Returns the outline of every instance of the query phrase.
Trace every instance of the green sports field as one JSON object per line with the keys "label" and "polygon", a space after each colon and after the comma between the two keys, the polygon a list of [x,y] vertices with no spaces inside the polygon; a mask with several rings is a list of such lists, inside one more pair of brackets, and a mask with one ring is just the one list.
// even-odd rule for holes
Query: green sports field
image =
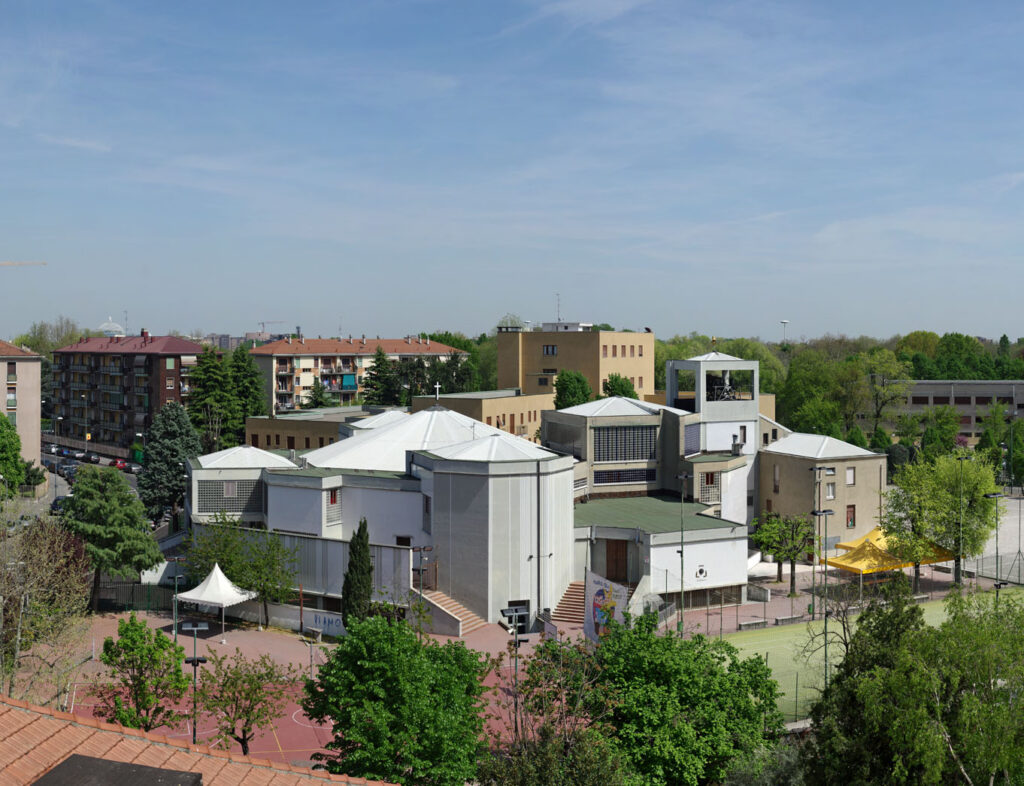
{"label": "green sports field", "polygon": [[[824,658],[819,656],[806,661],[798,654],[809,637],[808,622],[740,632],[724,637],[739,649],[744,656],[758,655],[766,658],[783,694],[779,701],[779,708],[787,722],[806,718],[810,709],[824,681]],[[943,601],[937,600],[922,603],[926,622],[931,625],[940,624],[946,617]],[[1020,598],[1022,591],[1019,587],[1004,591],[1003,595],[1014,594]],[[820,620],[812,624],[820,631],[824,624]],[[832,649],[829,656],[838,654]]]}

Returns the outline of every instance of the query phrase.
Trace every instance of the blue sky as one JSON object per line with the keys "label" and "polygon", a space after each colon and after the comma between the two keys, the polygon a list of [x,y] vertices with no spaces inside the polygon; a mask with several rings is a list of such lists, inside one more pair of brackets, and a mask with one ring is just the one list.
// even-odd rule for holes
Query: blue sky
{"label": "blue sky", "polygon": [[488,331],[506,311],[536,321],[554,319],[557,292],[564,317],[673,333],[779,336],[781,319],[790,319],[789,336],[837,333],[888,335],[920,328],[1016,338],[1024,203],[1024,19],[1018,4],[689,2],[618,0],[288,3],[0,2],[0,260],[46,260],[47,267],[0,268],[0,336],[12,337],[33,321],[63,313],[91,326],[127,310],[131,329],[244,333],[263,319],[302,325],[306,335],[358,334],[395,336],[418,330]]}

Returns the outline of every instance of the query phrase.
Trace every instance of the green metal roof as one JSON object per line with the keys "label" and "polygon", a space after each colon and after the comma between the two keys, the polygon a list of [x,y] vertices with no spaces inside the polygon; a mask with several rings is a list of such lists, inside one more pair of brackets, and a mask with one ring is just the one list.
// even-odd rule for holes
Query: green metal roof
{"label": "green metal roof", "polygon": [[713,517],[698,515],[710,507],[702,503],[680,502],[679,497],[663,496],[649,496],[592,500],[587,503],[576,503],[574,507],[574,527],[603,527],[638,528],[650,533],[679,532],[682,517],[686,531],[706,530],[738,526],[736,523]]}

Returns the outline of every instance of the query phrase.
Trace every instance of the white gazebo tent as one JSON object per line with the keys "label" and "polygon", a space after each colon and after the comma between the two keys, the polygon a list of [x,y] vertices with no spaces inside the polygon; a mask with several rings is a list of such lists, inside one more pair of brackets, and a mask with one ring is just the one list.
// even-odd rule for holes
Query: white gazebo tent
{"label": "white gazebo tent", "polygon": [[204,581],[190,591],[175,595],[175,605],[179,600],[203,605],[220,607],[222,612],[222,641],[225,634],[225,625],[224,616],[226,607],[234,605],[257,598],[257,593],[239,588],[228,579],[216,563]]}

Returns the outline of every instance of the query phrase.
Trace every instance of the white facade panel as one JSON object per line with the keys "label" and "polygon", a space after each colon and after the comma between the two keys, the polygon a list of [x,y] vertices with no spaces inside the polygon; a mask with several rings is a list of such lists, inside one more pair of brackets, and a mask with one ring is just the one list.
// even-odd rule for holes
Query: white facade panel
{"label": "white facade panel", "polygon": [[319,488],[299,488],[284,486],[270,485],[267,492],[268,508],[267,522],[269,529],[300,533],[319,537],[323,535],[325,518],[325,507],[323,490]]}
{"label": "white facade panel", "polygon": [[370,543],[392,546],[396,545],[396,537],[403,536],[412,538],[411,546],[430,545],[429,536],[422,531],[422,520],[423,496],[417,492],[345,487],[341,489],[342,499],[342,539],[349,540],[353,537],[362,516],[367,519]]}
{"label": "white facade panel", "polygon": [[[685,554],[685,591],[743,584],[747,583],[747,543],[744,530],[744,537],[726,540],[706,541],[691,543],[689,530]],[[679,592],[680,557],[677,542],[651,547],[652,590],[656,592]]]}
{"label": "white facade panel", "polygon": [[741,435],[741,426],[746,428],[746,439],[742,451],[744,455],[752,455],[756,453],[758,436],[756,420],[744,421],[710,422],[704,423],[704,435],[705,443],[703,449],[707,451],[726,451],[731,450],[733,442],[733,434],[739,439]]}

